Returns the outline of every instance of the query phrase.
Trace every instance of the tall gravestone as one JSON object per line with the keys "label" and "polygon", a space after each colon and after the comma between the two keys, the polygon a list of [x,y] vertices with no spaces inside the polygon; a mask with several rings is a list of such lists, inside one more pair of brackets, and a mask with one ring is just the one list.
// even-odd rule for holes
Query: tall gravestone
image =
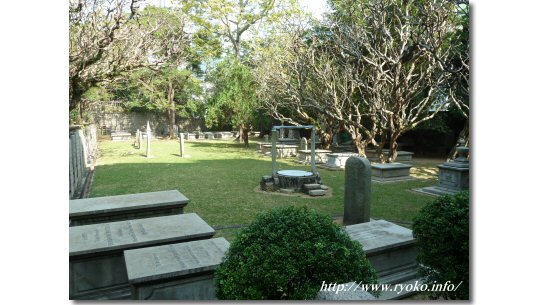
{"label": "tall gravestone", "polygon": [[308,148],[308,143],[306,138],[304,137],[302,137],[300,141],[300,150],[307,150]]}
{"label": "tall gravestone", "polygon": [[263,136],[263,141],[266,143],[270,142],[269,141],[269,134],[268,136],[267,134]]}
{"label": "tall gravestone", "polygon": [[150,125],[148,120],[147,122],[147,154],[146,154],[148,159],[149,157],[150,159],[150,142],[151,134],[151,130]]}
{"label": "tall gravestone", "polygon": [[349,225],[362,223],[370,221],[371,195],[371,165],[367,158],[353,157],[349,157],[346,162],[345,167],[345,187],[344,210],[344,225]]}
{"label": "tall gravestone", "polygon": [[180,133],[179,136],[180,152],[180,156],[183,157],[185,156],[185,150],[184,137],[184,133]]}

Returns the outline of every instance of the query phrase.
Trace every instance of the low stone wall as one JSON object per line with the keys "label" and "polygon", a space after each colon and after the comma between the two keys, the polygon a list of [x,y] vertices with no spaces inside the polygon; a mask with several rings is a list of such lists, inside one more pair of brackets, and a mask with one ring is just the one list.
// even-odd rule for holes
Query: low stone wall
{"label": "low stone wall", "polygon": [[69,198],[71,199],[80,197],[82,195],[85,184],[89,174],[93,168],[98,155],[97,133],[97,129],[95,125],[89,125],[85,126],[71,126],[69,132]]}

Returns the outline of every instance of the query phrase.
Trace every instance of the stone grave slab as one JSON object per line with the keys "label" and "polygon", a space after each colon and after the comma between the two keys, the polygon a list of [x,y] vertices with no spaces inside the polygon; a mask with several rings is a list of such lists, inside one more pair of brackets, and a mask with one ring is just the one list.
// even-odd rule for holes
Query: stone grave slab
{"label": "stone grave slab", "polygon": [[133,249],[211,238],[216,232],[195,213],[186,214],[157,217],[70,227],[69,232],[69,254],[70,282],[69,293],[70,299],[84,300],[89,299],[122,299],[131,298],[131,292],[128,281],[126,268],[122,251]]}
{"label": "stone grave slab", "polygon": [[127,275],[133,291],[133,299],[142,300],[212,300],[216,299],[213,277],[214,271],[221,262],[230,245],[228,241],[222,238],[210,239],[130,250],[124,252]]}
{"label": "stone grave slab", "polygon": [[100,197],[70,200],[69,207],[69,212],[70,226],[74,226],[108,222],[134,219],[160,216],[164,216],[183,213],[183,208],[189,203],[189,199],[176,190],[163,191]]}
{"label": "stone grave slab", "polygon": [[371,165],[372,171],[372,180],[380,182],[387,182],[404,180],[415,179],[410,176],[410,171],[411,165],[402,163],[380,163]]}
{"label": "stone grave slab", "polygon": [[346,162],[349,157],[360,157],[359,154],[355,153],[348,153],[345,152],[341,153],[331,153],[327,154],[327,163],[323,164],[319,166],[326,169],[339,170],[344,170]]}
{"label": "stone grave slab", "polygon": [[416,240],[413,238],[411,230],[384,220],[377,220],[348,226],[345,228],[351,239],[360,242],[367,257],[378,274],[379,282],[389,284],[400,283],[417,277],[416,246]]}
{"label": "stone grave slab", "polygon": [[[402,162],[408,162],[412,161],[412,158],[414,154],[413,152],[405,151],[397,151],[397,156],[395,161]],[[368,159],[372,162],[380,162],[379,158],[375,149],[367,149],[366,151],[366,155]],[[383,149],[382,151],[385,156],[388,156],[389,150],[390,149]]]}
{"label": "stone grave slab", "polygon": [[131,135],[129,132],[123,131],[120,131],[116,132],[112,132],[111,135],[111,140],[114,141],[127,141],[131,140]]}
{"label": "stone grave slab", "polygon": [[[297,153],[297,159],[295,160],[297,163],[306,164],[310,164],[311,160],[311,150],[307,149],[308,150],[298,150]],[[327,155],[332,153],[330,150],[316,149],[315,153],[316,157],[316,164],[322,164],[327,163],[327,159],[328,159]]]}

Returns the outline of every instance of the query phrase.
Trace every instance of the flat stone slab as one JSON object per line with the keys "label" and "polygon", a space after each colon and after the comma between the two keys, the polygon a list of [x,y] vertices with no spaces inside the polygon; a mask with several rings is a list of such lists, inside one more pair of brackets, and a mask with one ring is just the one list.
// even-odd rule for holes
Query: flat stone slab
{"label": "flat stone slab", "polygon": [[126,220],[139,218],[163,216],[183,213],[183,208],[189,203],[189,199],[177,190],[162,191],[112,196],[100,197],[70,200],[69,207],[69,216],[71,225],[81,225],[106,222]]}
{"label": "flat stone slab", "polygon": [[413,189],[413,191],[423,194],[432,196],[437,197],[447,195],[454,195],[460,192],[458,192],[458,191],[441,187],[437,186],[433,186],[429,187],[426,187]]}
{"label": "flat stone slab", "polygon": [[222,238],[201,240],[167,245],[129,250],[124,252],[125,260],[129,282],[135,284],[159,280],[165,280],[177,277],[186,277],[191,276],[209,271],[214,271],[221,262],[230,245],[228,241]]}
{"label": "flat stone slab", "polygon": [[86,255],[93,255],[101,253],[114,252],[120,252],[124,250],[149,246],[152,246],[159,243],[170,243],[196,239],[209,238],[215,234],[215,230],[204,221],[195,213],[157,217],[114,222],[72,227],[69,228],[69,254],[70,258]]}
{"label": "flat stone slab", "polygon": [[411,230],[384,220],[375,220],[369,222],[347,226],[345,228],[351,239],[358,241],[362,244],[364,252],[367,254],[378,252],[394,247],[412,244],[416,244],[416,240],[413,238]]}
{"label": "flat stone slab", "polygon": [[351,157],[359,157],[359,154],[355,153],[331,153],[326,155],[327,156],[327,160],[326,164],[324,164],[323,168],[345,169],[345,164],[348,158]]}
{"label": "flat stone slab", "polygon": [[362,244],[364,252],[372,265],[377,272],[380,283],[388,283],[393,284],[417,278],[417,270],[418,266],[416,260],[417,253],[416,246],[416,240],[413,238],[411,230],[384,220],[377,220],[348,226],[347,225],[346,230],[352,240],[355,240]]}
{"label": "flat stone slab", "polygon": [[214,230],[197,215],[193,213],[114,222],[70,227],[69,231],[69,282],[69,299],[87,300],[94,299],[123,299],[131,297],[131,291],[127,277],[127,273],[123,254],[125,250],[163,245],[209,238],[215,234]]}
{"label": "flat stone slab", "polygon": [[327,193],[326,192],[325,190],[318,189],[314,189],[316,190],[309,190],[308,193],[310,196],[323,196]]}
{"label": "flat stone slab", "polygon": [[313,190],[320,189],[320,184],[314,183],[310,184],[303,184],[303,188],[306,190]]}
{"label": "flat stone slab", "polygon": [[[396,161],[402,162],[403,161],[412,161],[412,158],[414,154],[413,152],[403,151],[397,151],[397,154]],[[366,155],[368,159],[374,162],[375,162],[379,161],[379,158],[375,149],[369,149],[367,150],[366,151]],[[388,156],[389,152],[389,149],[383,149],[382,151],[385,156]]]}
{"label": "flat stone slab", "polygon": [[410,169],[412,166],[408,164],[398,163],[384,163],[380,164],[371,164],[372,172],[372,177],[386,178],[405,177],[410,176]]}

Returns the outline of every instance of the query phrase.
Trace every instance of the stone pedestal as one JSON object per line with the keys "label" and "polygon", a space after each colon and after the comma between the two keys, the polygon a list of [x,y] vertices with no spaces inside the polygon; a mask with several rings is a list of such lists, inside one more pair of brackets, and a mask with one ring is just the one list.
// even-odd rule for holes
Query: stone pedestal
{"label": "stone pedestal", "polygon": [[439,171],[439,181],[438,186],[420,188],[414,190],[416,191],[436,196],[440,196],[448,194],[451,195],[458,193],[462,191],[469,190],[469,159],[468,161],[467,156],[469,149],[466,147],[461,146],[457,148],[458,154],[458,158],[451,162],[446,162],[442,164],[438,165]]}
{"label": "stone pedestal", "polygon": [[[295,157],[297,154],[298,146],[296,145],[289,145],[280,144],[276,145],[276,157],[279,158],[286,158]],[[261,144],[261,153],[267,155],[271,155],[272,145],[273,144]]]}
{"label": "stone pedestal", "polygon": [[84,300],[105,299],[122,299],[131,298],[131,295],[123,253],[126,250],[211,238],[215,233],[214,229],[202,220],[196,213],[131,220],[71,227],[69,229],[69,259],[70,277],[69,294],[70,299]]}
{"label": "stone pedestal", "polygon": [[128,279],[133,289],[133,299],[140,300],[216,300],[215,287],[213,281],[214,271],[221,262],[230,245],[228,241],[222,238],[211,239],[124,251]]}
{"label": "stone pedestal", "polygon": [[[402,162],[408,162],[412,161],[412,158],[414,154],[413,152],[403,151],[397,151],[397,156],[395,161]],[[372,162],[380,162],[379,158],[375,149],[370,149],[366,150],[366,155],[368,159]],[[383,149],[382,151],[385,156],[388,156],[389,150],[387,149]]]}
{"label": "stone pedestal", "polygon": [[116,132],[112,132],[111,135],[111,140],[114,141],[130,141],[131,139],[131,134],[127,132],[123,131],[120,131]]}
{"label": "stone pedestal", "polygon": [[342,170],[346,169],[345,168],[345,164],[348,158],[351,157],[359,157],[359,154],[355,153],[331,153],[326,155],[327,157],[327,162],[323,165],[319,167],[321,167],[329,169]]}
{"label": "stone pedestal", "polygon": [[[418,279],[417,273],[418,267],[416,259],[417,254],[416,241],[413,237],[411,230],[384,220],[377,220],[369,222],[347,226],[346,230],[352,240],[356,240],[361,244],[366,255],[373,267],[377,272],[379,283],[388,284],[402,283],[411,280]],[[400,298],[406,296],[406,294],[397,296]]]}
{"label": "stone pedestal", "polygon": [[[306,164],[310,164],[311,160],[311,150],[306,149],[308,150],[298,150],[297,153],[297,157],[296,161],[297,163]],[[329,150],[316,149],[315,153],[316,155],[316,164],[322,164],[327,163],[327,159],[328,159],[327,155],[331,153],[333,153]]]}
{"label": "stone pedestal", "polygon": [[372,181],[387,182],[405,180],[414,179],[410,175],[410,171],[411,165],[399,163],[386,163],[382,164],[372,164]]}
{"label": "stone pedestal", "polygon": [[69,212],[70,226],[75,226],[117,221],[181,214],[183,213],[183,208],[189,203],[189,199],[177,190],[164,191],[101,197],[70,200],[69,207]]}

